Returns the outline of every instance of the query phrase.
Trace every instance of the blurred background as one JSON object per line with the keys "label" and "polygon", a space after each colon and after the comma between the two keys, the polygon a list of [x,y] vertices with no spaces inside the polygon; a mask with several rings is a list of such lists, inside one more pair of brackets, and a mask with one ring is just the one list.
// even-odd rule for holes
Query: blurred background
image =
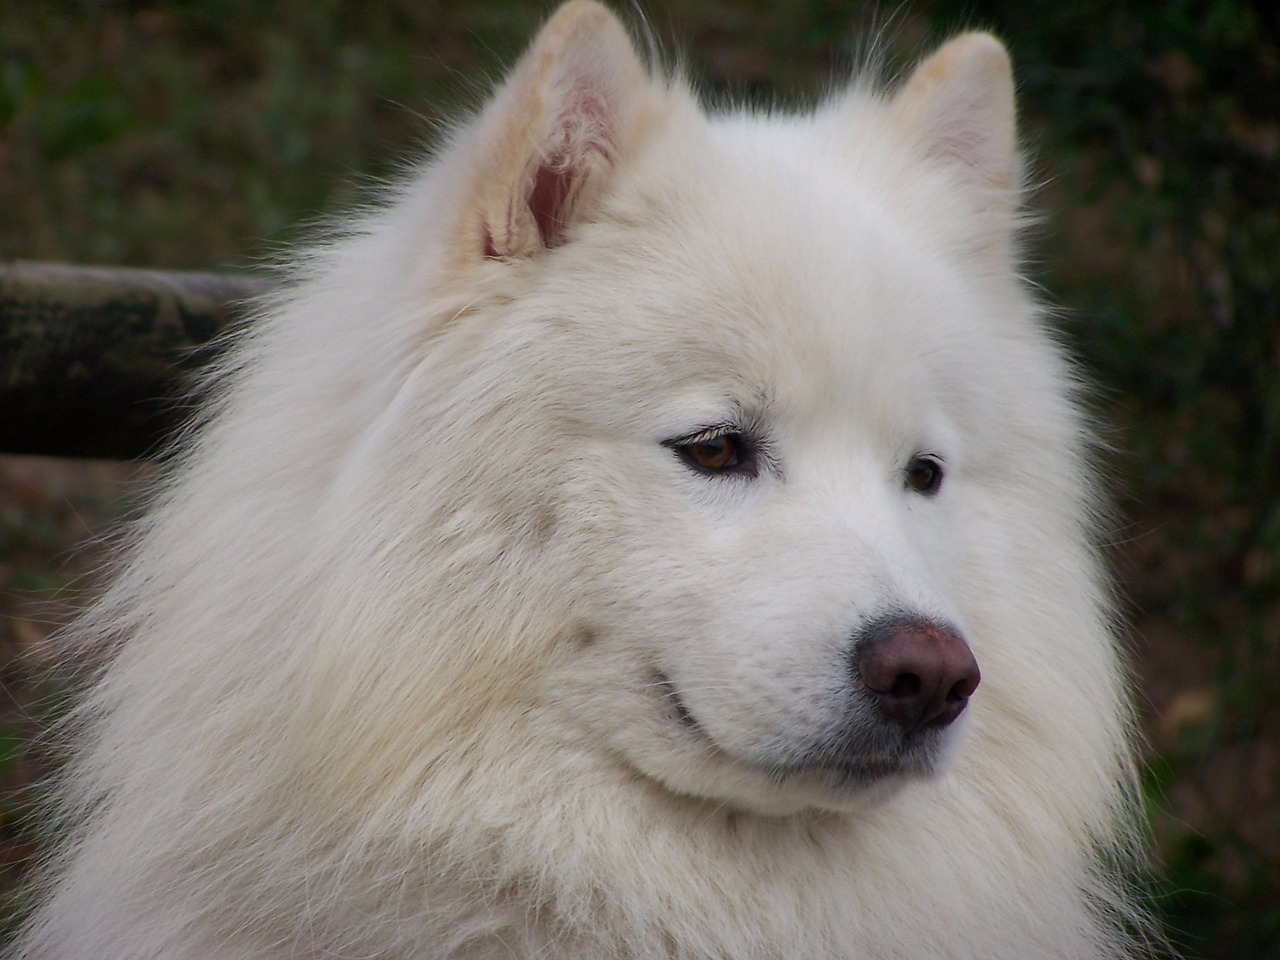
{"label": "blurred background", "polygon": [[[1185,956],[1202,958],[1280,958],[1280,6],[1266,0],[1168,0],[1152,3],[1093,0],[922,0],[884,9],[850,0],[646,0],[638,6],[667,51],[686,50],[688,70],[709,97],[783,106],[813,102],[866,54],[871,36],[891,71],[956,29],[975,26],[997,30],[1013,51],[1040,225],[1033,236],[1031,276],[1061,308],[1064,336],[1100,382],[1099,411],[1115,427],[1113,471],[1123,516],[1110,544],[1124,599],[1147,739],[1145,794],[1160,865],[1154,901]],[[116,1],[0,0],[0,259],[245,271],[307,234],[307,225],[367,198],[370,187],[421,153],[440,121],[472,107],[520,50],[551,5],[490,0]],[[39,815],[38,777],[49,759],[30,743],[59,688],[47,673],[47,637],[94,583],[104,533],[137,506],[148,465],[0,455],[0,916],[20,908],[15,883],[35,852],[31,826]]]}

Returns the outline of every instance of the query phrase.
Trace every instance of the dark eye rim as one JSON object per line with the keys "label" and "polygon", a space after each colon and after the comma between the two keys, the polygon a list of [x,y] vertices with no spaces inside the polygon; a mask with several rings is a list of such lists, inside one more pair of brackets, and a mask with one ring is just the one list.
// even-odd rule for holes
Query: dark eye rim
{"label": "dark eye rim", "polygon": [[946,472],[942,458],[934,454],[918,453],[909,460],[903,471],[903,480],[905,488],[921,495],[931,497],[936,495],[941,489]]}
{"label": "dark eye rim", "polygon": [[[663,441],[662,445],[672,449],[682,463],[691,470],[701,475],[714,478],[729,477],[753,477],[758,476],[761,445],[749,432],[735,425],[721,425],[707,428],[691,434]],[[735,445],[736,449],[730,461],[721,467],[710,467],[698,462],[690,452],[692,448],[718,440],[729,440]]]}

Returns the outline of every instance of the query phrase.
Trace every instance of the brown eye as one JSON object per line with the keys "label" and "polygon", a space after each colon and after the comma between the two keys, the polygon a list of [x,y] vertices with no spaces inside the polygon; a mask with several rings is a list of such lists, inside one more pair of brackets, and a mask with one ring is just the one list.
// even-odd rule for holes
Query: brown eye
{"label": "brown eye", "polygon": [[697,432],[664,441],[662,445],[674,451],[684,465],[698,474],[711,477],[755,478],[758,474],[763,462],[767,462],[762,441],[743,428],[728,423],[707,427]]}
{"label": "brown eye", "polygon": [[924,457],[914,457],[908,465],[905,471],[905,482],[909,488],[921,494],[930,495],[936,494],[940,488],[943,478],[943,470],[941,465],[938,461]]}
{"label": "brown eye", "polygon": [[694,466],[710,472],[720,472],[740,465],[740,439],[733,435],[723,435],[691,443],[683,444],[678,447],[683,456]]}

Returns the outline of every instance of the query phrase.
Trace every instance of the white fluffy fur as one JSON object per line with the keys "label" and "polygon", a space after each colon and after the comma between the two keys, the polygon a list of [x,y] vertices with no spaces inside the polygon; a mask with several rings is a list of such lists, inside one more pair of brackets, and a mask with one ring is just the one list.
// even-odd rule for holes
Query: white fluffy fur
{"label": "white fluffy fur", "polygon": [[[1095,542],[1097,505],[1073,378],[1014,265],[1019,194],[1009,62],[996,40],[972,33],[946,44],[890,96],[860,82],[810,115],[705,114],[682,84],[650,77],[612,14],[579,0],[556,14],[489,106],[387,205],[299,264],[297,280],[238,341],[211,413],[136,539],[118,581],[73,636],[113,650],[76,718],[77,753],[61,784],[66,837],[50,863],[44,899],[10,956],[54,960],[349,958],[1020,958],[1125,956],[1116,866],[1128,862],[1129,717]],[[915,609],[963,628],[984,677],[933,776],[893,777],[865,789],[842,787],[822,770],[774,777],[769,764],[837,723],[847,642],[860,624],[888,609]],[[662,443],[711,425],[744,421],[767,437],[771,465],[754,478],[701,476]],[[929,499],[903,487],[903,463],[922,450],[945,458],[945,486]],[[658,673],[674,683],[699,729],[674,716]]]}

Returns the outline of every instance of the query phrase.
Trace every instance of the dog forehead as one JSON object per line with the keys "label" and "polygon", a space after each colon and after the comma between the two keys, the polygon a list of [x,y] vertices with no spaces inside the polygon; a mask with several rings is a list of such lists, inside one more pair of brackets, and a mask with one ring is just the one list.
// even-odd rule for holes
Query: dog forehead
{"label": "dog forehead", "polygon": [[[711,125],[707,156],[668,215],[682,235],[671,246],[692,277],[702,276],[718,287],[721,297],[771,305],[773,315],[786,319],[798,333],[805,333],[804,316],[817,324],[829,319],[839,330],[861,325],[879,315],[889,323],[896,308],[925,307],[932,292],[958,279],[947,259],[949,249],[914,203],[903,197],[899,171],[889,169],[898,157],[893,149],[879,150],[874,142],[852,150],[815,118],[755,121],[744,118]],[[813,330],[821,337],[832,331]]]}
{"label": "dog forehead", "polygon": [[698,346],[702,355],[736,363],[793,361],[816,377],[826,370],[832,377],[872,376],[894,352],[943,333],[965,298],[966,283],[924,226],[903,217],[893,199],[893,185],[862,181],[810,131],[765,123],[756,131],[746,124],[729,126],[709,157],[687,179],[684,191],[670,193],[660,230],[645,236],[638,266],[611,281],[636,287],[621,298],[628,305],[647,305],[675,340]]}
{"label": "dog forehead", "polygon": [[947,258],[947,251],[894,200],[898,184],[883,170],[888,161],[870,144],[859,158],[814,117],[758,118],[743,115],[712,121],[700,135],[652,152],[628,172],[601,217],[555,252],[536,294],[525,298],[525,306],[555,329],[542,345],[567,390],[607,380],[621,405],[649,408],[658,383],[667,383],[672,394],[715,397],[741,408],[759,407],[766,396],[774,409],[806,410],[824,402],[846,410],[927,392],[933,360],[962,325],[965,282]]}

